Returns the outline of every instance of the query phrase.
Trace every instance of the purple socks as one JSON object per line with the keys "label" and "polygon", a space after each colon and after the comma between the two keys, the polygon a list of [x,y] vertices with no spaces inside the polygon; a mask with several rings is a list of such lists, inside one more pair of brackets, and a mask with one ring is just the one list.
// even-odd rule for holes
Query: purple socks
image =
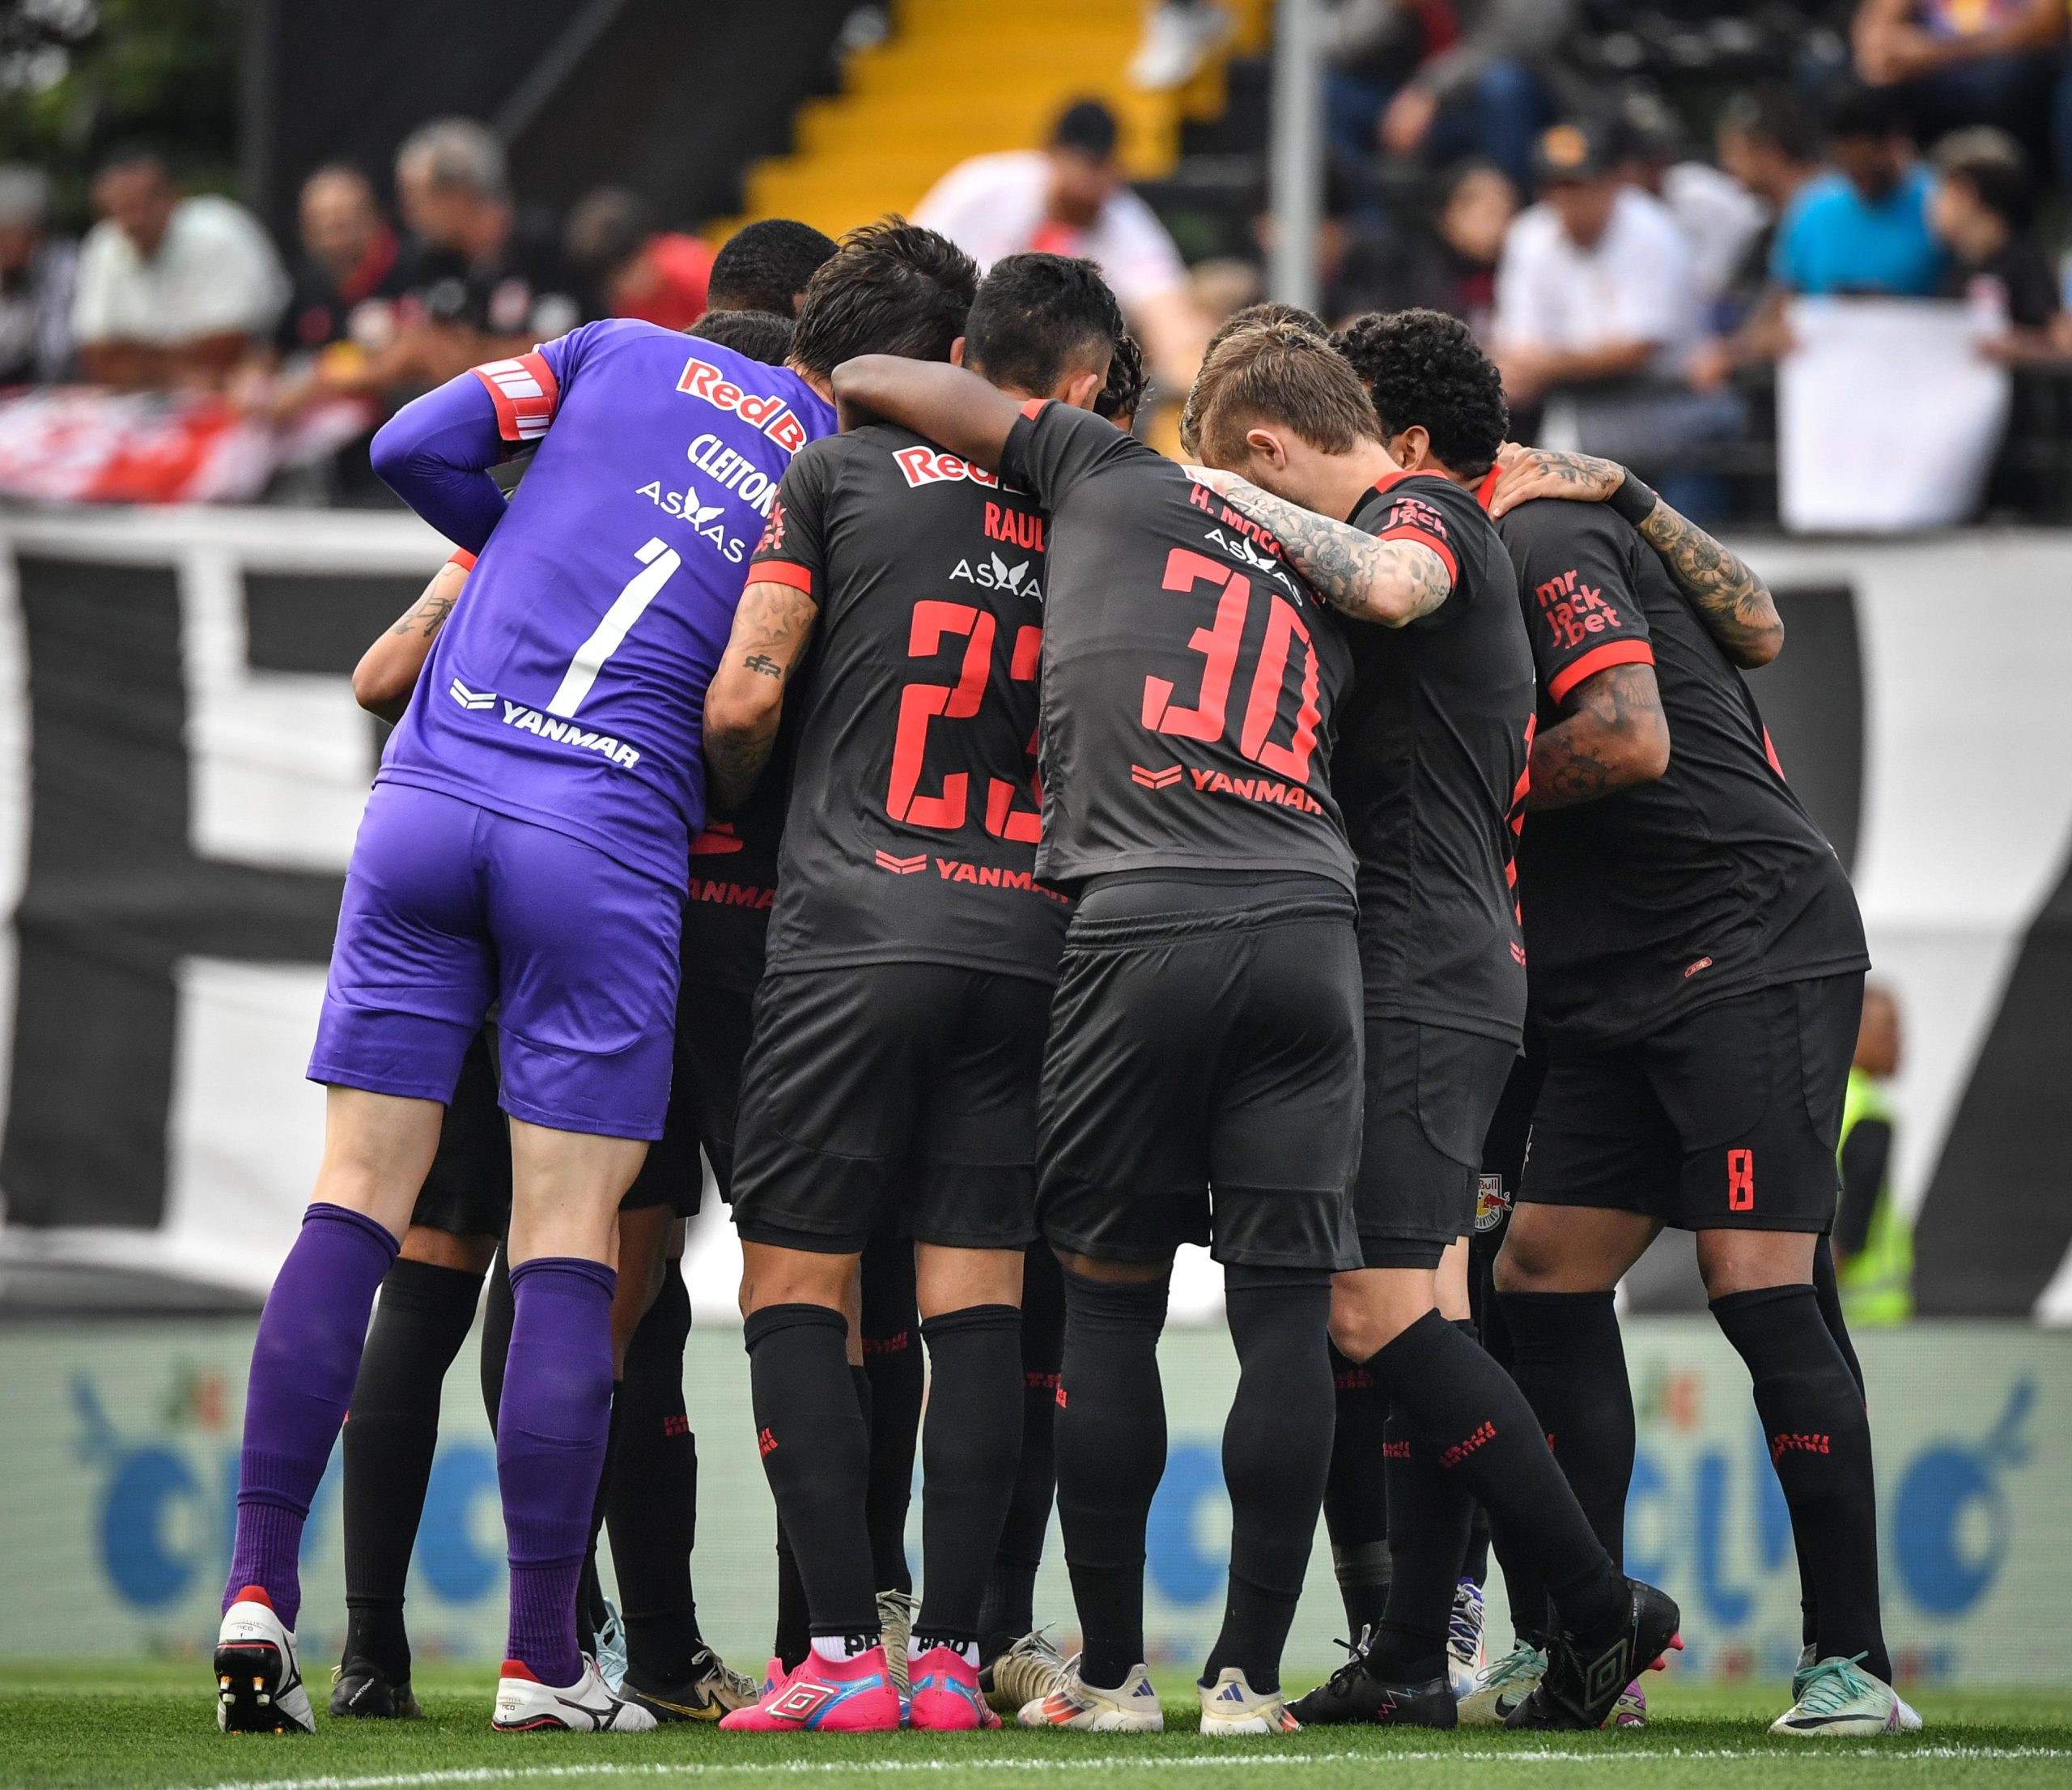
{"label": "purple socks", "polygon": [[592,1513],[605,1454],[613,1378],[609,1313],[617,1278],[611,1267],[580,1258],[537,1258],[510,1270],[515,1311],[498,1426],[499,1476],[508,1542],[510,1611],[507,1655],[546,1685],[567,1687],[582,1671],[575,1620],[575,1589],[590,1539]]}
{"label": "purple socks", "polygon": [[295,1629],[299,1609],[299,1549],[308,1507],[345,1418],[377,1288],[398,1252],[398,1241],[372,1218],[342,1207],[319,1202],[308,1207],[300,1232],[275,1279],[260,1322],[249,1373],[240,1468],[236,1538],[223,1605],[227,1610],[247,1584],[262,1587],[284,1626]]}

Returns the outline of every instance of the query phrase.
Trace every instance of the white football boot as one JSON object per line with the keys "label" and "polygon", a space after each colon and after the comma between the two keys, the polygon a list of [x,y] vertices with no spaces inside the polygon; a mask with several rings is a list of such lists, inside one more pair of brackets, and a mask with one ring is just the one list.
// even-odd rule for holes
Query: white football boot
{"label": "white football boot", "polygon": [[1055,1728],[1097,1733],[1159,1733],[1164,1728],[1162,1708],[1142,1662],[1134,1665],[1123,1685],[1112,1690],[1091,1686],[1083,1682],[1076,1656],[1065,1667],[1053,1690],[1023,1706],[1017,1716],[1020,1726],[1034,1728]]}
{"label": "white football boot", "polygon": [[992,1707],[1000,1714],[1016,1714],[1026,1703],[1040,1701],[1056,1688],[1064,1676],[1066,1664],[1043,1631],[1038,1630],[1021,1637],[981,1673],[981,1686]]}
{"label": "white football boot", "polygon": [[1794,1706],[1769,1727],[1771,1734],[1794,1737],[1858,1737],[1919,1732],[1923,1720],[1892,1687],[1861,1669],[1859,1655],[1854,1658],[1836,1656],[1819,1660],[1798,1678],[1802,1687]]}
{"label": "white football boot", "polygon": [[213,1657],[219,1728],[227,1733],[314,1733],[313,1715],[299,1670],[295,1637],[279,1620],[264,1588],[248,1584],[223,1614]]}
{"label": "white football boot", "polygon": [[1200,1733],[1207,1737],[1254,1737],[1297,1733],[1302,1725],[1289,1710],[1283,1692],[1260,1693],[1253,1690],[1242,1669],[1232,1666],[1221,1669],[1215,1684],[1196,1684],[1201,1711]]}
{"label": "white football boot", "polygon": [[1475,1673],[1469,1694],[1458,1698],[1458,1719],[1460,1726],[1503,1725],[1512,1711],[1528,1697],[1546,1673],[1547,1655],[1524,1640],[1517,1640],[1508,1653],[1486,1664]]}
{"label": "white football boot", "polygon": [[492,1719],[492,1728],[501,1733],[562,1730],[580,1733],[652,1731],[658,1724],[654,1713],[638,1703],[614,1695],[607,1686],[592,1656],[584,1655],[582,1673],[573,1685],[560,1688],[543,1684],[519,1660],[506,1660],[499,1682]]}

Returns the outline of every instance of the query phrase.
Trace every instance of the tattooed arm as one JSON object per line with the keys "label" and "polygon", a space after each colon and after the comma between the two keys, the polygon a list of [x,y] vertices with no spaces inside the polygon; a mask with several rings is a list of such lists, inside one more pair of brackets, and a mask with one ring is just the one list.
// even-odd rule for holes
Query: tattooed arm
{"label": "tattooed arm", "polygon": [[769,759],[779,729],[784,690],[805,653],[818,610],[812,596],[788,583],[750,581],[737,607],[729,641],[707,693],[703,743],[711,778],[713,806],[722,811],[737,809],[747,798]]}
{"label": "tattooed arm", "polygon": [[[1784,627],[1768,588],[1741,559],[1660,500],[1637,527],[1713,636],[1732,661],[1747,669],[1765,665],[1776,658],[1783,644]],[[1626,469],[1615,462],[1590,456],[1506,447],[1503,458],[1505,470],[1491,495],[1490,514],[1498,518],[1520,504],[1539,497],[1607,502],[1627,480]]]}
{"label": "tattooed arm", "polygon": [[401,720],[435,640],[457,602],[469,572],[467,568],[451,559],[436,572],[415,603],[366,651],[353,673],[352,688],[359,707],[393,724]]}
{"label": "tattooed arm", "polygon": [[1289,563],[1331,607],[1354,619],[1400,627],[1437,609],[1452,592],[1452,575],[1437,552],[1415,541],[1380,541],[1362,529],[1324,517],[1273,495],[1234,474],[1189,468],[1199,482],[1211,485],[1234,507],[1273,533],[1280,542]]}
{"label": "tattooed arm", "polygon": [[1566,699],[1563,720],[1536,735],[1531,754],[1528,811],[1575,806],[1662,776],[1669,764],[1671,743],[1653,667],[1645,664],[1621,664],[1594,674],[1577,686]]}

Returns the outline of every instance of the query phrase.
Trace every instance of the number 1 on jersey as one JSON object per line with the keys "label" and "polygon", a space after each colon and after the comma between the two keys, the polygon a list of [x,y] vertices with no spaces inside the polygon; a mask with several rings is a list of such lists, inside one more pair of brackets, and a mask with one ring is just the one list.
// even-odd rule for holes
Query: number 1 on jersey
{"label": "number 1 on jersey", "polygon": [[605,662],[617,651],[647,607],[681,564],[681,555],[658,538],[652,538],[635,552],[643,568],[619,593],[591,634],[578,648],[560,684],[546,706],[548,712],[563,718],[572,717],[589,694]]}

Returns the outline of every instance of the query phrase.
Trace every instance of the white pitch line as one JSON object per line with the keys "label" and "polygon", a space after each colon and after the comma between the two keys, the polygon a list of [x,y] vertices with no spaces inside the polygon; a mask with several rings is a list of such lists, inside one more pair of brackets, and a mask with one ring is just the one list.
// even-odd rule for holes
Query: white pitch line
{"label": "white pitch line", "polygon": [[1216,1754],[1148,1757],[1110,1754],[1081,1758],[974,1758],[970,1759],[826,1761],[724,1763],[698,1762],[599,1762],[558,1766],[451,1768],[412,1773],[221,1781],[195,1790],[417,1790],[422,1787],[592,1779],[694,1777],[735,1775],[943,1774],[977,1771],[1067,1772],[1126,1769],[1138,1771],[1312,1767],[1351,1762],[1373,1765],[1419,1762],[1521,1763],[1608,1763],[1762,1760],[1774,1762],[1883,1757],[1891,1762],[2072,1759],[2072,1749],[2034,1746],[1926,1745],[1874,1751],[1853,1747],[1838,1754],[1829,1746],[1811,1745],[1797,1752],[1756,1747],[1560,1750],[1545,1747],[1512,1750],[1369,1750],[1305,1754]]}

